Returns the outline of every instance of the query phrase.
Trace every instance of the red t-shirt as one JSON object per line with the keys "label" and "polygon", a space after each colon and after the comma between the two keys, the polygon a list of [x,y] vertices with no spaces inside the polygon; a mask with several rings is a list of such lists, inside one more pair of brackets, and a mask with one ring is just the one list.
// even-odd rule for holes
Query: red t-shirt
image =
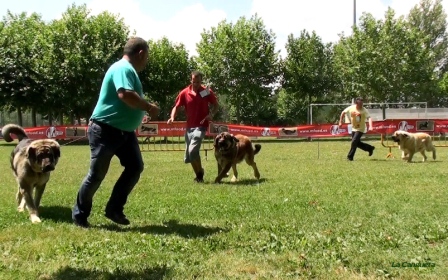
{"label": "red t-shirt", "polygon": [[187,128],[200,127],[208,128],[208,122],[207,120],[202,124],[199,123],[209,114],[209,104],[217,105],[217,100],[216,96],[213,91],[209,89],[210,94],[203,97],[198,93],[206,89],[202,85],[200,89],[196,94],[192,90],[192,86],[190,85],[181,91],[178,95],[175,102],[175,107],[184,106],[186,114],[187,120],[186,124]]}

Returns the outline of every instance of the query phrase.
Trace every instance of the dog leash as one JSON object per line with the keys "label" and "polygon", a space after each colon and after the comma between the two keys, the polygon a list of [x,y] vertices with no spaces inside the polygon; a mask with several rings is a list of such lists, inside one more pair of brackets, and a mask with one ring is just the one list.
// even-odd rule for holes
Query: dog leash
{"label": "dog leash", "polygon": [[87,139],[87,136],[83,136],[83,137],[78,138],[63,144],[60,146],[65,146],[78,141],[81,140],[85,139],[86,137]]}

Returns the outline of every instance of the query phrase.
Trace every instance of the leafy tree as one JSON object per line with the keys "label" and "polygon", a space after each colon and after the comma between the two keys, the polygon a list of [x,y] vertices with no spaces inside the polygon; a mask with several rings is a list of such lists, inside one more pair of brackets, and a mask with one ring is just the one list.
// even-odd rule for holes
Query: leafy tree
{"label": "leafy tree", "polygon": [[[331,45],[325,45],[320,38],[314,31],[310,34],[307,31],[303,30],[297,39],[291,34],[288,38],[286,46],[287,56],[283,64],[283,79],[284,77],[283,88],[287,91],[282,93],[282,98],[278,99],[282,102],[290,102],[290,104],[283,104],[280,106],[283,118],[289,119],[289,121],[293,121],[290,116],[296,116],[295,122],[303,122],[307,121],[309,104],[318,101],[323,101],[331,91],[333,86],[332,75],[332,52]],[[289,118],[285,114],[290,114]]]}
{"label": "leafy tree", "polygon": [[22,126],[22,110],[39,108],[45,98],[44,91],[48,82],[42,72],[41,61],[45,51],[47,41],[45,37],[47,27],[38,14],[34,13],[29,16],[25,13],[15,15],[8,11],[0,27],[0,104],[4,108],[8,108],[10,111],[17,110],[18,116],[18,123]]}
{"label": "leafy tree", "polygon": [[443,75],[447,71],[448,55],[448,50],[447,17],[442,5],[442,0],[422,0],[419,4],[413,7],[410,12],[407,19],[410,25],[414,29],[414,33],[419,34],[422,41],[426,49],[430,50],[436,65],[436,69],[434,70],[440,71],[439,75]]}
{"label": "leafy tree", "polygon": [[219,23],[217,27],[213,27],[209,30],[205,30],[201,35],[201,40],[197,45],[198,56],[197,61],[200,69],[205,73],[213,87],[220,95],[225,95],[230,109],[232,121],[250,123],[256,122],[260,116],[257,112],[271,98],[273,85],[278,80],[279,72],[279,52],[275,50],[275,34],[271,31],[266,30],[263,21],[255,14],[249,19],[242,17],[234,24],[225,20]]}
{"label": "leafy tree", "polygon": [[347,38],[342,37],[339,43],[334,48],[334,66],[339,87],[343,92],[343,96],[350,97],[357,95],[362,95],[372,102],[403,102],[430,101],[434,95],[434,62],[430,59],[431,55],[428,49],[422,46],[419,36],[414,29],[410,29],[403,17],[396,18],[393,10],[389,9],[386,13],[384,20],[375,20],[371,14],[364,14],[361,18],[359,27],[355,28],[352,36]]}
{"label": "leafy tree", "polygon": [[287,93],[289,92],[283,88],[278,92],[277,107],[277,112],[280,123],[287,125],[294,125],[300,123],[300,120],[303,120],[302,104],[298,98],[295,95]]}
{"label": "leafy tree", "polygon": [[47,59],[49,75],[54,83],[48,93],[52,97],[47,105],[60,113],[68,113],[79,118],[89,116],[96,102],[105,72],[110,65],[121,58],[123,47],[126,42],[129,32],[128,28],[120,18],[105,11],[97,16],[91,16],[85,5],[78,6],[73,5],[66,10],[61,19],[51,21],[51,38],[52,48]]}
{"label": "leafy tree", "polygon": [[194,65],[189,56],[188,52],[183,44],[174,44],[165,37],[157,41],[149,41],[149,61],[147,66],[140,76],[145,90],[148,96],[153,102],[157,102],[161,109],[160,117],[164,119],[168,119],[169,114],[174,103],[175,98],[181,89],[188,85],[190,81],[190,75]]}

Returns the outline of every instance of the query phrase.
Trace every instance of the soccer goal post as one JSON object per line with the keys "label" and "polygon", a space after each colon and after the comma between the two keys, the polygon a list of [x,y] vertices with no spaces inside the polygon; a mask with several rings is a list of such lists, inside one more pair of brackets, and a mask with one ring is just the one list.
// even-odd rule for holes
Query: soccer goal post
{"label": "soccer goal post", "polygon": [[[428,118],[428,113],[427,102],[401,102],[399,103],[364,103],[364,107],[368,108],[371,118],[375,121],[389,119],[412,118]],[[320,123],[333,123],[337,122],[342,111],[347,107],[354,104],[354,98],[351,103],[313,103],[309,105],[309,124]],[[344,122],[348,122],[347,118]]]}

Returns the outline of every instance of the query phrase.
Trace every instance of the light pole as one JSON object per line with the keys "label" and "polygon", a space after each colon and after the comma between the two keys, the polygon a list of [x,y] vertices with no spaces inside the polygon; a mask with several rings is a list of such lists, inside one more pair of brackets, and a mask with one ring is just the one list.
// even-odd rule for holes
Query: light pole
{"label": "light pole", "polygon": [[353,27],[357,26],[356,25],[356,0],[354,0],[353,3]]}

